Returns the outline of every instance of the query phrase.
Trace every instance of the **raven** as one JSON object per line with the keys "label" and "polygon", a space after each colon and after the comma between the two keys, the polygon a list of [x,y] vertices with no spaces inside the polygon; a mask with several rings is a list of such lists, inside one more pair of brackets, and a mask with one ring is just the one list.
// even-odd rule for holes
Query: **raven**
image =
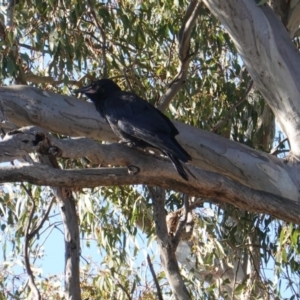
{"label": "raven", "polygon": [[183,179],[188,180],[188,175],[179,161],[186,162],[192,158],[180,145],[175,138],[179,133],[175,126],[166,116],[153,106],[137,95],[131,92],[122,91],[120,87],[115,82],[110,79],[102,79],[93,82],[89,85],[73,91],[84,94],[91,100],[102,117],[106,119],[114,133],[125,142],[144,148],[148,146],[156,148],[163,152],[172,162],[178,173]]}

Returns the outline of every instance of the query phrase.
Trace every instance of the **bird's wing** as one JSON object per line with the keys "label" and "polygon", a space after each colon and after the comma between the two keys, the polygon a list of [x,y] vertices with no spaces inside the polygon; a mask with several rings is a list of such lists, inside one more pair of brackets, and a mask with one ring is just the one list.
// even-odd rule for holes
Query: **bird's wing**
{"label": "bird's wing", "polygon": [[154,136],[158,135],[163,136],[165,135],[173,137],[178,134],[178,131],[171,121],[163,114],[146,101],[136,95],[129,93],[121,92],[107,100],[105,104],[105,113],[108,121],[116,124],[117,123],[120,129],[126,133],[131,135],[139,139],[144,139],[144,135],[149,136],[149,135]]}

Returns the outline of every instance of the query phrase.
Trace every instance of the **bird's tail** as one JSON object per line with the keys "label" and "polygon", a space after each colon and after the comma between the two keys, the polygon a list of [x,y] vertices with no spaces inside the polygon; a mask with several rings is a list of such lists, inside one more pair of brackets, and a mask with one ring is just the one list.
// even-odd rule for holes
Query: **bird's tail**
{"label": "bird's tail", "polygon": [[164,153],[169,157],[169,158],[172,162],[173,165],[176,169],[178,173],[184,180],[188,181],[188,176],[182,165],[178,159],[178,158],[174,156],[174,155],[167,152]]}
{"label": "bird's tail", "polygon": [[171,138],[173,139],[164,139],[160,144],[158,147],[160,149],[173,161],[171,157],[168,155],[172,155],[174,159],[175,156],[178,161],[178,159],[183,162],[188,162],[188,160],[192,160],[191,156],[185,151],[175,138]]}

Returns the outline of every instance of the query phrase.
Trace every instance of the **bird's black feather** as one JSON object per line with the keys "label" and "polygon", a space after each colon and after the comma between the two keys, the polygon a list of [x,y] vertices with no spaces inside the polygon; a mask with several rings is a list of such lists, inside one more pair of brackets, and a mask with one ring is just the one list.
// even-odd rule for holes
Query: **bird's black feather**
{"label": "bird's black feather", "polygon": [[175,138],[179,133],[175,126],[166,116],[153,106],[146,101],[135,94],[130,92],[122,91],[116,83],[109,79],[104,79],[93,82],[91,85],[76,91],[86,94],[94,103],[97,110],[107,121],[110,125],[114,133],[120,137],[123,141],[127,142],[138,143],[151,146],[160,150],[169,157],[180,176],[188,181],[188,175],[179,161],[186,162],[191,159],[190,155],[182,148]]}

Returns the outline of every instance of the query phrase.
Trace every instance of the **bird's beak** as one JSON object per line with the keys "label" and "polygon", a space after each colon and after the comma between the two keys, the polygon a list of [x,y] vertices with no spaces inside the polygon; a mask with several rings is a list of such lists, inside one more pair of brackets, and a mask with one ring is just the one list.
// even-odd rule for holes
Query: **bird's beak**
{"label": "bird's beak", "polygon": [[88,85],[90,86],[86,86],[72,91],[75,93],[91,94],[95,93],[96,92],[92,87],[92,85]]}

